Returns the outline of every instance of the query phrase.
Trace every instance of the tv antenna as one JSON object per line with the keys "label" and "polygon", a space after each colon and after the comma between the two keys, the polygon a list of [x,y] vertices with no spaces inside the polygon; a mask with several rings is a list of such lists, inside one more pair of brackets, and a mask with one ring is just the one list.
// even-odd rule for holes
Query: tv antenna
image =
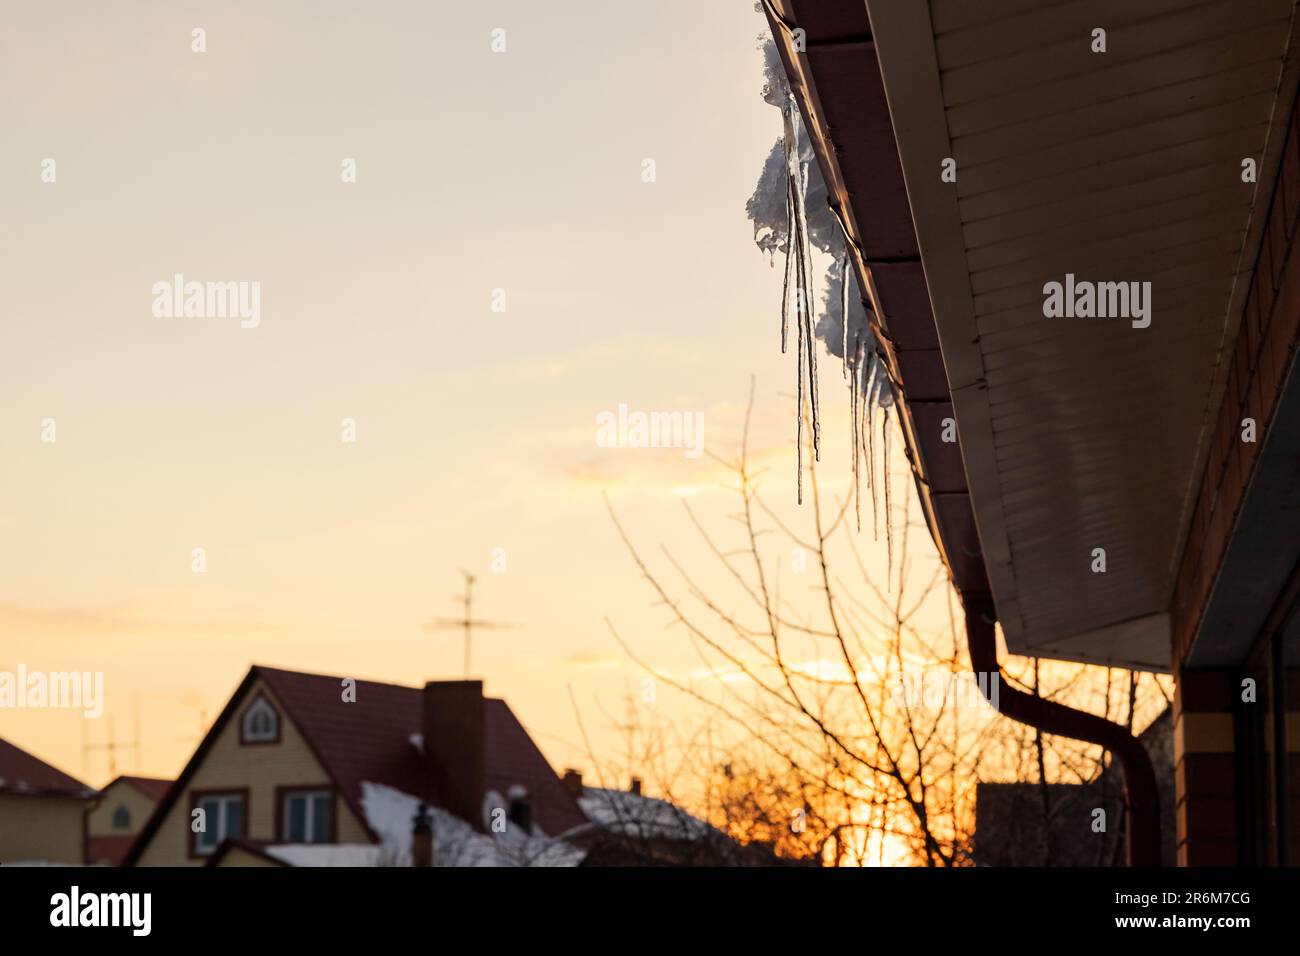
{"label": "tv antenna", "polygon": [[443,630],[456,628],[464,631],[464,677],[468,681],[471,671],[471,655],[472,633],[474,628],[496,629],[509,628],[514,625],[507,623],[476,619],[472,616],[473,586],[478,577],[465,569],[460,569],[465,582],[465,590],[463,596],[457,596],[453,599],[464,606],[464,615],[460,618],[440,618],[430,624],[426,624],[424,628]]}
{"label": "tv antenna", "polygon": [[135,727],[134,740],[121,742],[116,739],[112,714],[108,716],[108,739],[106,743],[92,744],[86,740],[83,724],[83,770],[86,768],[90,752],[97,750],[107,750],[110,781],[117,778],[117,752],[119,748],[133,750],[135,772],[139,774],[140,733],[138,705],[137,702],[135,712]]}

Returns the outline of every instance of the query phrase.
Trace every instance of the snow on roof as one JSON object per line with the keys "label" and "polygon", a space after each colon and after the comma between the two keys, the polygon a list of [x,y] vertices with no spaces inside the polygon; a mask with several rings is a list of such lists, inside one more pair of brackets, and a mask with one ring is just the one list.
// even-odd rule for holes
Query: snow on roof
{"label": "snow on roof", "polygon": [[635,838],[685,839],[701,839],[717,833],[714,827],[664,800],[619,790],[586,787],[579,801],[581,808],[591,821],[611,831]]}
{"label": "snow on roof", "polygon": [[[433,860],[435,866],[490,867],[539,866],[577,866],[586,852],[561,840],[547,836],[537,827],[529,834],[503,816],[506,803],[498,792],[490,791],[485,795],[483,811],[489,833],[480,832],[458,817],[437,807],[425,806],[433,829]],[[421,799],[390,787],[363,780],[361,802],[368,824],[381,840],[376,865],[411,866],[411,844],[413,825]],[[505,829],[494,833],[494,825]]]}
{"label": "snow on roof", "polygon": [[96,867],[104,865],[99,863],[84,864],[80,863],[40,860],[28,860],[26,861],[4,861],[4,868],[21,867]]}
{"label": "snow on roof", "polygon": [[383,865],[383,847],[371,844],[287,844],[264,847],[267,854],[287,864],[297,867],[371,867]]}

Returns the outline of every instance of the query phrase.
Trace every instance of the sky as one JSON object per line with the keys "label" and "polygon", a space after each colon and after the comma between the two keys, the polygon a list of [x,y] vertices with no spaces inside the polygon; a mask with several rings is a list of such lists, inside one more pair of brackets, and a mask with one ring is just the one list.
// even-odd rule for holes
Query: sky
{"label": "sky", "polygon": [[[0,384],[0,669],[103,671],[106,705],[98,721],[65,710],[0,710],[0,736],[96,786],[110,779],[106,742],[118,740],[117,771],[174,776],[252,663],[407,684],[463,676],[460,634],[422,626],[459,611],[460,567],[476,572],[475,615],[513,625],[475,634],[472,670],[521,717],[557,769],[615,757],[622,740],[613,722],[644,675],[609,634],[607,617],[664,673],[689,674],[699,658],[670,631],[611,524],[605,494],[637,541],[703,556],[680,502],[724,526],[734,508],[714,455],[732,456],[754,380],[753,458],[769,467],[764,492],[783,509],[794,502],[793,355],[779,351],[780,274],[756,248],[744,207],[782,122],[762,97],[761,18],[749,2],[384,3],[77,4],[53,0],[9,9],[0,28],[0,121],[7,143],[0,155]],[[630,409],[703,414],[707,455],[691,460],[680,449],[600,448],[595,439],[598,414]],[[179,273],[192,280],[260,283],[260,322],[252,329],[229,317],[155,317],[152,286]],[[847,407],[836,367],[824,358],[825,472],[834,488],[848,481]],[[194,28],[206,30],[206,53],[192,51]],[[355,421],[355,442],[342,441],[343,419]],[[341,181],[346,159],[355,160],[356,182]],[[204,548],[206,570],[193,571],[194,548]],[[667,694],[654,706],[689,707]]]}

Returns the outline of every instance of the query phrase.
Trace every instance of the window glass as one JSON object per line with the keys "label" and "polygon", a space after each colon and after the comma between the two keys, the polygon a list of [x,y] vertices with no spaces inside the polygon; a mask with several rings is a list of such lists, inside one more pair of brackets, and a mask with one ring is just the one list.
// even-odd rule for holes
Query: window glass
{"label": "window glass", "polygon": [[218,841],[218,834],[221,824],[220,816],[221,808],[220,802],[213,798],[205,798],[198,804],[203,813],[203,821],[204,829],[196,833],[196,844],[201,852],[209,852],[214,849]]}
{"label": "window glass", "polygon": [[312,799],[313,806],[312,821],[312,833],[311,838],[312,842],[323,843],[329,841],[331,800],[328,794],[315,794]]}
{"label": "window glass", "polygon": [[287,793],[283,800],[282,815],[284,823],[284,840],[293,843],[328,843],[331,838],[332,795],[328,791]]}
{"label": "window glass", "polygon": [[290,843],[306,842],[306,819],[307,801],[300,796],[291,794],[287,799],[287,838]]}
{"label": "window glass", "polygon": [[278,727],[278,718],[272,706],[263,697],[258,697],[246,712],[243,718],[243,738],[249,742],[262,742],[276,740]]}
{"label": "window glass", "polygon": [[228,798],[226,804],[226,817],[224,830],[222,834],[222,839],[230,837],[238,838],[243,836],[243,803],[241,798]]}

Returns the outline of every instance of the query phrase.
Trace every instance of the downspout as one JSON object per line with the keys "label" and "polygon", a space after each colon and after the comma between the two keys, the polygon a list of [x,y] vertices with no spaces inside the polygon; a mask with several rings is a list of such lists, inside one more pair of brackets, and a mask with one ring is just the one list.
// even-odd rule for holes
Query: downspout
{"label": "downspout", "polygon": [[1115,755],[1123,769],[1126,799],[1127,860],[1129,866],[1161,866],[1161,840],[1159,798],[1151,759],[1141,741],[1124,727],[1098,716],[1031,695],[1012,687],[1003,679],[997,657],[994,605],[987,595],[965,594],[963,600],[971,666],[976,675],[989,674],[991,679],[978,682],[989,702],[1001,713],[1017,721],[1051,734],[1098,744]]}

